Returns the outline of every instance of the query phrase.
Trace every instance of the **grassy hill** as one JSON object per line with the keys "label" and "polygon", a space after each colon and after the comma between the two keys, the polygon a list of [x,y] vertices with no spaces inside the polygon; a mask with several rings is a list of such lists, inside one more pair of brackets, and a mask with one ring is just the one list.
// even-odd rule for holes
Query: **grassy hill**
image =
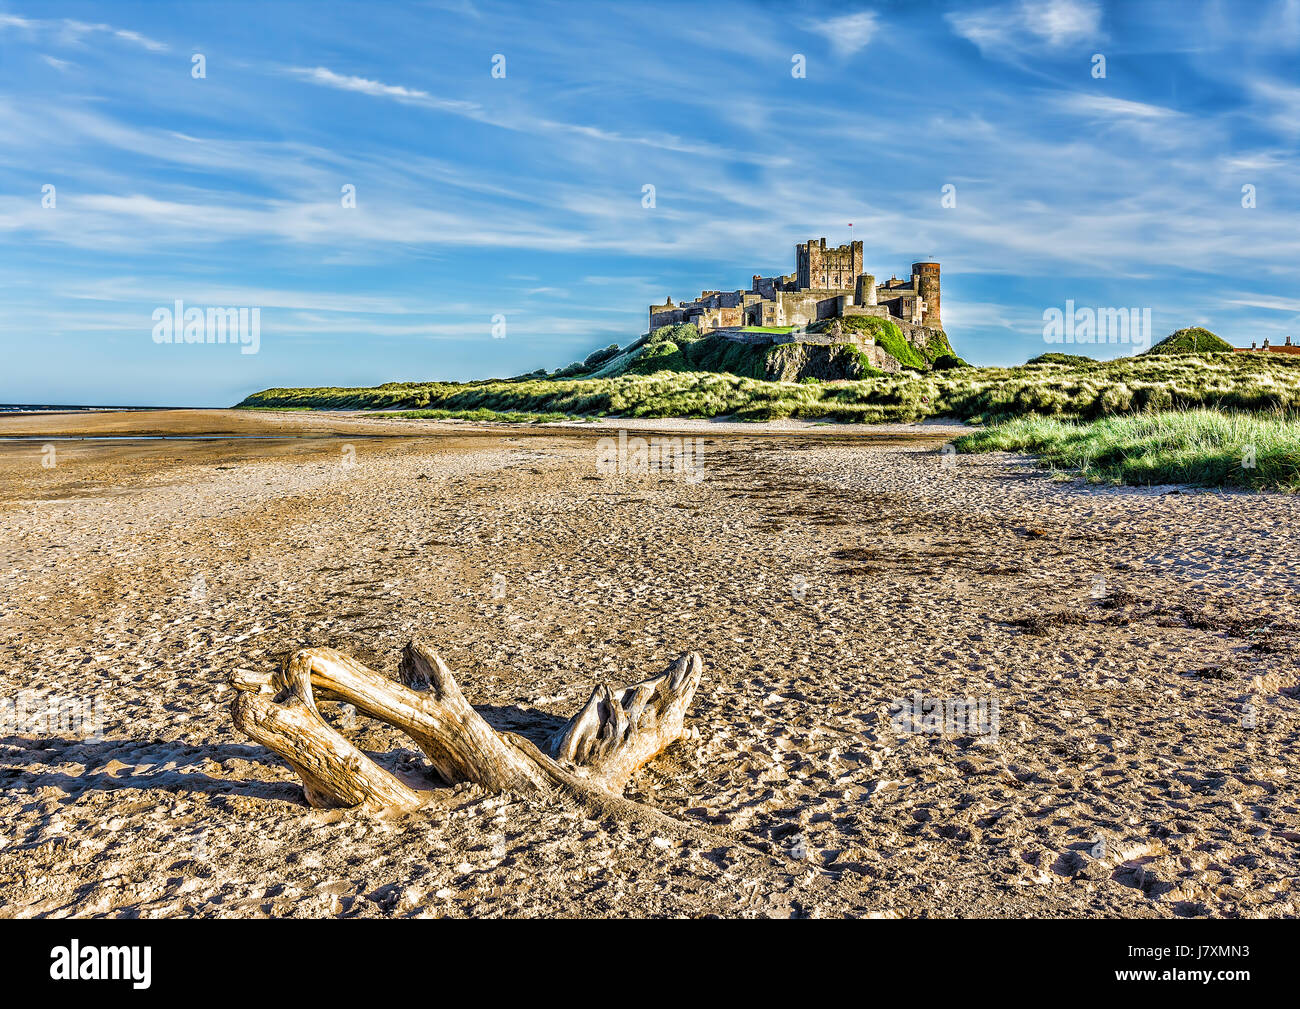
{"label": "grassy hill", "polygon": [[1147,350],[1146,354],[1162,355],[1177,354],[1208,354],[1232,352],[1234,347],[1215,334],[1203,328],[1197,327],[1189,327],[1174,332]]}

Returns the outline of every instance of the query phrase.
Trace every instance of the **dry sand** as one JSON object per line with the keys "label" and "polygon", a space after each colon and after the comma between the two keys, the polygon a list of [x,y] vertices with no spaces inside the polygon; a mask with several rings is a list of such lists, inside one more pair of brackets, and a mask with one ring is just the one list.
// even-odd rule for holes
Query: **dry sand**
{"label": "dry sand", "polygon": [[[102,717],[102,739],[30,718],[0,729],[0,916],[219,916],[1294,916],[1300,815],[1295,762],[1300,501],[1285,496],[1102,489],[1048,479],[1014,456],[945,457],[943,425],[866,429],[686,426],[705,439],[700,478],[598,474],[595,443],[614,426],[510,430],[338,416],[196,412],[4,418],[0,454],[0,699],[45,690]],[[732,844],[696,847],[519,797],[437,788],[427,808],[396,818],[308,808],[292,771],[231,728],[227,677],[233,668],[266,669],[302,644],[332,645],[388,672],[413,634],[439,647],[488,721],[539,739],[582,704],[596,680],[642,678],[690,648],[707,662],[688,724],[699,732],[642,769],[627,794],[727,834]],[[898,731],[890,702],[914,693],[998,702],[997,736]],[[401,734],[361,719],[346,731],[390,768],[419,777],[423,765]],[[276,436],[204,441],[49,441],[55,434],[167,433]]]}

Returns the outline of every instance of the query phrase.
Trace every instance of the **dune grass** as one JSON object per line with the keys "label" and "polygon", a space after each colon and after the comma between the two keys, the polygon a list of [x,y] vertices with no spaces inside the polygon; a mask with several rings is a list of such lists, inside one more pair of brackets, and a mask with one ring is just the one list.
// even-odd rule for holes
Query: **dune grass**
{"label": "dune grass", "polygon": [[871,376],[860,380],[807,384],[766,381],[754,376],[756,361],[708,360],[750,375],[704,370],[675,370],[714,347],[704,340],[699,346],[666,348],[666,368],[649,374],[577,379],[528,378],[462,383],[394,383],[368,388],[278,388],[252,394],[241,406],[340,409],[489,411],[579,415],[659,417],[715,417],[729,415],[755,420],[789,417],[847,422],[910,422],[936,416],[986,422],[1033,415],[1087,421],[1115,415],[1204,408],[1239,413],[1300,413],[1300,358],[1284,354],[1143,355],[1108,361],[1043,362],[1010,368],[968,368]]}
{"label": "dune grass", "polygon": [[1219,412],[1199,409],[1109,417],[1088,423],[1044,417],[1018,417],[959,438],[954,445],[961,452],[1005,451],[1035,453],[1044,467],[1071,471],[1091,480],[1140,485],[1179,483],[1209,487],[1232,487],[1289,492],[1300,490],[1300,421],[1288,417]]}

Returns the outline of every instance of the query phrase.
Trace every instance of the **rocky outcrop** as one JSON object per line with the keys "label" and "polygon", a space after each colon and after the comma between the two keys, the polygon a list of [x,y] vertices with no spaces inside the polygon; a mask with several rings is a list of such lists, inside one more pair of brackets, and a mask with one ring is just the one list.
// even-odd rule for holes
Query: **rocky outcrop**
{"label": "rocky outcrop", "polygon": [[928,371],[937,359],[947,357],[959,364],[943,330],[890,318],[887,327],[863,331],[856,319],[835,318],[807,330],[776,333],[731,328],[719,329],[711,336],[752,346],[769,345],[764,364],[764,377],[770,380],[793,381],[809,378],[825,381],[858,379],[876,372],[895,374],[907,367],[919,371]]}
{"label": "rocky outcrop", "polygon": [[868,366],[882,371],[897,372],[900,366],[897,361],[878,347],[868,344],[860,348],[848,343],[835,344],[791,342],[775,345],[767,355],[765,379],[779,381],[798,381],[812,377],[821,381],[850,380],[864,377]]}

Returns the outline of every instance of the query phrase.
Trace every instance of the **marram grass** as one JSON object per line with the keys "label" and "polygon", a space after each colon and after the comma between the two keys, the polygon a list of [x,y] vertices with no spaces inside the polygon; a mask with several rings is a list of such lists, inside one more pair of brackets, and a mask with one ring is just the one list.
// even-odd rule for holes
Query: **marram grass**
{"label": "marram grass", "polygon": [[1140,485],[1176,483],[1210,487],[1232,487],[1289,492],[1300,490],[1300,421],[1280,416],[1266,416],[1199,409],[1181,412],[1166,412],[1110,417],[1086,423],[1043,417],[1018,417],[958,438],[954,445],[961,452],[1006,451],[1036,454],[1043,466],[1077,473],[1091,480]]}

